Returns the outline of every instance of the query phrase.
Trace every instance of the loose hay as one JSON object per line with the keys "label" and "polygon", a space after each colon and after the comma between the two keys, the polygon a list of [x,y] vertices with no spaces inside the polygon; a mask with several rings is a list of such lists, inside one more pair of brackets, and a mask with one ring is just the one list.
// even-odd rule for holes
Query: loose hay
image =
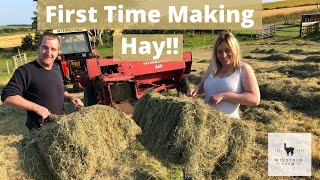
{"label": "loose hay", "polygon": [[92,179],[102,180],[109,179],[107,180],[130,179],[182,179],[182,171],[176,167],[172,167],[168,168],[164,166],[161,162],[154,157],[147,151],[145,149],[138,141],[133,141],[127,149],[123,151],[112,168],[110,168],[103,172],[95,175]]}
{"label": "loose hay", "polygon": [[[196,179],[210,179],[212,171],[217,165],[218,160],[226,154],[229,146],[229,138],[232,134],[231,129],[232,120],[218,111],[213,110],[201,100],[197,99],[186,98],[170,96],[166,97],[155,93],[151,93],[144,95],[137,103],[135,109],[133,118],[141,128],[143,133],[139,139],[143,145],[165,163],[170,163],[179,164],[186,169],[191,176]],[[235,139],[233,144],[241,143],[245,144],[247,139]]]}
{"label": "loose hay", "polygon": [[264,123],[270,123],[275,120],[279,119],[284,114],[285,110],[285,106],[284,102],[272,101],[261,100],[261,101],[258,107],[242,106],[241,105],[241,109],[243,112],[244,118],[251,120],[253,120]]}
{"label": "loose hay", "polygon": [[26,173],[29,177],[36,179],[45,179],[49,180],[54,178],[50,170],[48,169],[46,164],[39,151],[38,144],[35,138],[36,137],[36,133],[31,133],[33,134],[28,134],[22,141],[20,145],[21,158],[22,164],[22,168]]}
{"label": "loose hay", "polygon": [[251,166],[247,163],[250,162],[250,158],[252,153],[251,149],[253,145],[254,138],[254,134],[253,127],[248,123],[244,121],[235,120],[232,127],[231,136],[229,137],[227,153],[218,160],[218,165],[214,170],[212,175],[213,179],[219,178],[220,179],[237,179],[241,176],[243,172],[247,170]]}
{"label": "loose hay", "polygon": [[310,56],[306,57],[306,58],[301,61],[303,62],[312,62],[319,63],[320,61],[320,56]]}
{"label": "loose hay", "polygon": [[[57,123],[50,125],[35,133],[31,141],[24,147],[26,163],[34,162],[36,168],[44,165],[36,165],[43,158],[45,164],[44,169],[31,170],[30,174],[37,179],[40,178],[37,173],[41,172],[52,174],[55,179],[90,179],[96,173],[112,166],[121,152],[128,147],[130,142],[134,140],[137,134],[141,131],[134,121],[123,113],[106,106],[101,106],[97,105],[82,109],[78,112],[63,116],[57,118]],[[35,156],[29,156],[33,154]],[[47,172],[45,167],[47,167]]]}
{"label": "loose hay", "polygon": [[304,50],[300,49],[291,49],[293,50],[289,50],[288,53],[291,54],[303,54],[306,52]]}
{"label": "loose hay", "polygon": [[280,53],[277,54],[273,54],[269,56],[261,58],[261,60],[265,60],[276,61],[285,61],[294,60],[296,59],[288,55]]}

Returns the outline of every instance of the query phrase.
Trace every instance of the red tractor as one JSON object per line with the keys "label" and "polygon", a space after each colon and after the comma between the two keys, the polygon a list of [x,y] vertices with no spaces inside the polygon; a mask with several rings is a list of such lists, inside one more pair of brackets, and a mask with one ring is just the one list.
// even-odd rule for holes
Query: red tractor
{"label": "red tractor", "polygon": [[83,29],[67,29],[65,30],[53,30],[53,33],[57,34],[60,40],[60,55],[56,61],[56,62],[61,68],[64,79],[65,84],[73,84],[74,88],[78,89],[80,84],[79,85],[79,80],[81,75],[86,69],[86,59],[95,57],[98,55],[91,47],[87,30]]}

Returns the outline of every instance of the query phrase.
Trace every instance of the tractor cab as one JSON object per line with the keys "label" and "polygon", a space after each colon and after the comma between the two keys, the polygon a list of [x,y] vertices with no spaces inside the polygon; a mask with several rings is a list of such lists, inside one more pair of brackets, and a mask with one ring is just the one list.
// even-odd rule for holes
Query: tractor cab
{"label": "tractor cab", "polygon": [[92,52],[92,50],[89,38],[88,31],[85,29],[63,29],[61,30],[53,30],[53,32],[59,37],[60,41],[60,55],[56,61],[56,62],[61,68],[64,79],[65,84],[73,84],[74,88],[80,88],[79,79],[83,72],[86,71],[86,59],[94,57],[96,54]]}
{"label": "tractor cab", "polygon": [[72,59],[86,59],[92,52],[88,34],[86,30],[76,31],[68,31],[66,32],[61,30],[56,33],[58,36],[60,40],[60,46],[61,50],[60,54],[67,60]]}

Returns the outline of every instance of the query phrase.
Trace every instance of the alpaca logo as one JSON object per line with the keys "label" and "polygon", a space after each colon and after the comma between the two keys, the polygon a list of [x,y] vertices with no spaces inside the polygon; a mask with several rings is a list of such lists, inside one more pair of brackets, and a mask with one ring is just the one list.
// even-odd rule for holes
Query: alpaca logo
{"label": "alpaca logo", "polygon": [[268,175],[271,176],[311,176],[311,133],[268,133]]}
{"label": "alpaca logo", "polygon": [[294,148],[292,147],[286,147],[286,143],[284,143],[284,148],[287,154],[288,157],[291,152],[291,156],[293,156],[294,152]]}

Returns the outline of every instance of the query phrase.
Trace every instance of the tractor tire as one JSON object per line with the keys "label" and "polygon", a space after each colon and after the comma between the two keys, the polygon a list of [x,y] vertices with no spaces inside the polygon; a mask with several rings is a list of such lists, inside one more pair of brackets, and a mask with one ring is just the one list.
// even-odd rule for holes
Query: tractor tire
{"label": "tractor tire", "polygon": [[97,100],[94,86],[92,85],[87,85],[84,89],[84,96],[85,102],[85,106],[89,106],[97,104]]}

